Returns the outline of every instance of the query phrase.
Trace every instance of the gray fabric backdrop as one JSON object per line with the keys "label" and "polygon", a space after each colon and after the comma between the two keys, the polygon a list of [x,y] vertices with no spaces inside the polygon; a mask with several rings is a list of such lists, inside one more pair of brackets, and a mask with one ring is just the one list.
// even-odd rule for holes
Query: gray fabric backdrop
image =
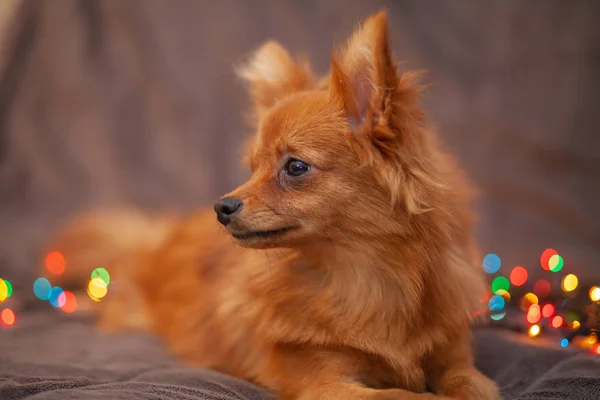
{"label": "gray fabric backdrop", "polygon": [[275,37],[294,52],[309,54],[317,71],[326,73],[330,46],[341,41],[360,19],[384,6],[389,9],[392,46],[398,58],[407,61],[405,68],[427,68],[432,85],[423,100],[449,146],[456,151],[481,190],[479,236],[484,250],[501,254],[505,271],[517,263],[539,271],[539,253],[546,247],[554,247],[564,255],[567,269],[600,283],[600,154],[600,124],[596,114],[600,103],[600,2],[594,0],[382,1],[309,0],[301,2],[270,0],[237,1],[163,0],[78,0],[44,1],[26,0],[17,15],[14,35],[3,53],[0,81],[0,274],[30,294],[38,246],[62,217],[89,207],[127,203],[153,208],[174,207],[188,210],[209,203],[247,177],[239,162],[241,140],[248,132],[241,116],[248,104],[242,87],[235,79],[231,68],[264,40]]}

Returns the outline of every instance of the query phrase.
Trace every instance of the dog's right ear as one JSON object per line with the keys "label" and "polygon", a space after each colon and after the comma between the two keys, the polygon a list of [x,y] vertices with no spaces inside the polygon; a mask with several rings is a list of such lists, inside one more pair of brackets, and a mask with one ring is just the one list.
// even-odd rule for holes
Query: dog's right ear
{"label": "dog's right ear", "polygon": [[269,41],[264,44],[253,54],[248,62],[237,69],[237,75],[248,83],[252,104],[253,111],[252,116],[255,122],[259,121],[266,111],[283,98],[295,92],[309,88],[313,83],[313,77],[308,62],[304,60],[293,60],[285,48],[275,41]]}

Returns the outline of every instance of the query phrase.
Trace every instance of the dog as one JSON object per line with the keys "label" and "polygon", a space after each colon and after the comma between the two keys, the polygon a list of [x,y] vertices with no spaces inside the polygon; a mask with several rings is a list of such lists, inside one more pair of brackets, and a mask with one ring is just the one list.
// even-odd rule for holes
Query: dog
{"label": "dog", "polygon": [[500,398],[497,386],[473,366],[470,325],[485,288],[476,241],[471,237],[475,219],[471,204],[475,191],[453,157],[444,151],[418,103],[422,88],[416,72],[399,72],[388,42],[386,12],[369,16],[331,57],[331,72],[324,78],[315,77],[306,61],[293,58],[278,42],[270,41],[261,46],[237,72],[247,85],[252,102],[251,114],[256,132],[249,141],[246,158],[252,174],[248,181],[220,199],[211,210],[202,209],[189,215],[144,215],[129,209],[78,216],[58,232],[47,248],[62,252],[68,262],[64,282],[84,284],[82,277],[101,263],[114,275],[108,296],[95,307],[102,327],[109,329],[142,329],[160,336],[175,355],[194,365],[210,368],[256,383],[282,399],[432,399],[429,389],[438,399],[491,400]]}

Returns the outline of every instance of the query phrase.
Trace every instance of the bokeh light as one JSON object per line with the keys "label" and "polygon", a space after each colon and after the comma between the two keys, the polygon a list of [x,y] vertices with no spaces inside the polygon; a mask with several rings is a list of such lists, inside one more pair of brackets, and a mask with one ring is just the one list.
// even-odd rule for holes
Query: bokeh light
{"label": "bokeh light", "polygon": [[518,266],[514,267],[510,274],[510,283],[515,286],[521,286],[525,284],[527,280],[528,276],[528,273],[526,269],[521,266]]}
{"label": "bokeh light", "polygon": [[498,295],[493,295],[490,299],[488,304],[489,306],[490,311],[499,311],[503,309],[505,305],[505,301],[504,298]]}
{"label": "bokeh light", "polygon": [[508,291],[501,289],[499,289],[496,293],[496,295],[501,296],[505,301],[506,302],[510,301],[511,297],[510,293]]}
{"label": "bokeh light", "polygon": [[591,301],[600,301],[600,287],[596,286],[594,286],[590,289],[589,294],[589,296]]}
{"label": "bokeh light", "polygon": [[523,311],[527,311],[532,304],[538,304],[539,300],[537,296],[533,293],[527,293],[522,299],[520,304],[521,308]]}
{"label": "bokeh light", "polygon": [[0,302],[5,301],[8,296],[8,287],[3,279],[0,278]]}
{"label": "bokeh light", "polygon": [[65,298],[63,289],[57,286],[54,286],[50,291],[50,293],[48,299],[49,303],[53,306],[59,308],[63,306],[65,302]]}
{"label": "bokeh light", "polygon": [[34,281],[33,288],[34,293],[38,299],[43,300],[49,300],[50,294],[52,287],[49,281],[45,278],[39,278]]}
{"label": "bokeh light", "polygon": [[600,345],[597,345],[594,350],[594,352],[596,355],[600,355]]}
{"label": "bokeh light", "polygon": [[13,292],[13,288],[11,282],[7,280],[4,280],[4,284],[6,285],[7,289],[7,298],[9,298],[11,297]]}
{"label": "bokeh light", "polygon": [[549,318],[553,315],[555,311],[555,307],[551,304],[549,303],[547,303],[543,305],[542,310],[542,316],[545,318]]}
{"label": "bokeh light", "polygon": [[70,291],[64,291],[63,293],[64,299],[64,303],[62,307],[60,308],[66,313],[73,313],[77,308],[77,299],[75,295]]}
{"label": "bokeh light", "polygon": [[505,317],[506,313],[505,311],[500,311],[502,312],[493,312],[490,314],[490,318],[495,321],[498,321]]}
{"label": "bokeh light", "polygon": [[541,319],[541,311],[539,305],[536,304],[532,304],[529,308],[527,313],[526,318],[529,323],[534,324],[538,323]]}
{"label": "bokeh light", "polygon": [[576,289],[578,285],[578,278],[573,274],[568,274],[563,278],[561,286],[562,286],[563,291],[568,292],[570,292]]}
{"label": "bokeh light", "polygon": [[63,273],[65,269],[66,265],[65,258],[61,253],[57,251],[52,252],[48,253],[45,259],[45,266],[47,270],[51,273],[55,275],[59,275]]}
{"label": "bokeh light", "polygon": [[575,331],[579,329],[581,325],[579,321],[578,322],[577,320],[572,322],[572,329]]}
{"label": "bokeh light", "polygon": [[95,279],[98,278],[105,282],[106,286],[108,286],[110,282],[110,275],[106,269],[104,268],[97,268],[93,270],[91,275],[91,279]]}
{"label": "bokeh light", "polygon": [[533,325],[529,328],[528,333],[529,337],[534,337],[539,335],[541,330],[539,326],[540,325]]}
{"label": "bokeh light", "polygon": [[554,255],[558,254],[559,253],[555,250],[550,248],[547,248],[542,254],[540,260],[541,267],[545,270],[549,271],[550,269],[549,264],[550,258]]}
{"label": "bokeh light", "polygon": [[557,315],[552,318],[551,323],[552,327],[556,328],[560,328],[562,327],[564,323],[564,318],[559,315]]}
{"label": "bokeh light", "polygon": [[10,326],[14,325],[16,319],[15,314],[11,309],[7,308],[5,309],[4,309],[0,315],[0,317],[2,321],[6,326]]}
{"label": "bokeh light", "polygon": [[491,285],[492,291],[495,294],[500,290],[508,291],[510,287],[510,283],[508,279],[507,278],[502,276],[498,276],[493,280]]}
{"label": "bokeh light", "polygon": [[541,279],[534,284],[533,291],[537,296],[541,297],[545,297],[549,295],[550,293],[551,287],[550,283],[547,280]]}
{"label": "bokeh light", "polygon": [[485,256],[483,260],[483,265],[482,263],[483,268],[486,273],[493,274],[497,272],[500,269],[501,265],[501,260],[499,256],[495,254],[491,253]]}
{"label": "bokeh light", "polygon": [[548,263],[549,268],[551,272],[558,272],[563,269],[564,262],[563,257],[558,254],[554,254],[556,255],[551,256]]}
{"label": "bokeh light", "polygon": [[595,333],[591,333],[586,339],[586,340],[589,345],[593,345],[594,344],[597,342],[597,335]]}
{"label": "bokeh light", "polygon": [[561,339],[560,344],[561,347],[566,348],[568,346],[569,342],[570,341],[566,338],[562,338],[564,339]]}
{"label": "bokeh light", "polygon": [[105,297],[107,293],[107,285],[102,279],[98,278],[94,278],[89,282],[88,287],[88,294],[93,300],[98,301]]}

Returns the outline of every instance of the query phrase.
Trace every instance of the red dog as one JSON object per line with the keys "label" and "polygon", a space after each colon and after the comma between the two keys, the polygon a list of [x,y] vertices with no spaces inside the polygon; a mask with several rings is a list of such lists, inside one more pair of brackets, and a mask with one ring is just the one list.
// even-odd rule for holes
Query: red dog
{"label": "red dog", "polygon": [[[414,73],[399,73],[388,44],[385,12],[369,17],[332,59],[330,76],[315,80],[307,64],[294,61],[280,45],[272,41],[262,46],[239,74],[249,83],[257,126],[247,154],[252,178],[214,205],[220,227],[211,211],[205,209],[185,218],[153,218],[127,212],[85,216],[72,221],[50,246],[64,253],[71,268],[71,278],[80,278],[102,262],[113,272],[115,284],[99,311],[105,327],[140,327],[160,335],[174,353],[193,364],[208,367],[252,381],[286,399],[427,399],[426,381],[439,398],[483,400],[500,398],[496,385],[473,367],[470,338],[470,317],[477,308],[484,285],[476,245],[471,235],[474,217],[470,207],[472,190],[453,158],[441,150],[418,104],[419,90]],[[230,235],[221,232],[223,225]]]}

